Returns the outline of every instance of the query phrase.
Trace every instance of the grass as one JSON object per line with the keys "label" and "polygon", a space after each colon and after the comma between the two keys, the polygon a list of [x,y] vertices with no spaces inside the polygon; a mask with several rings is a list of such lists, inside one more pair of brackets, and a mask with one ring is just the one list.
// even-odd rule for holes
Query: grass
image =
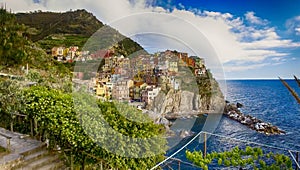
{"label": "grass", "polygon": [[78,35],[65,35],[65,36],[58,38],[51,38],[54,36],[50,36],[42,40],[38,41],[38,42],[44,50],[45,49],[52,49],[52,47],[59,46],[69,47],[72,46],[79,46],[77,47],[82,48],[88,39],[89,37],[82,36]]}
{"label": "grass", "polygon": [[7,154],[8,153],[7,149],[4,148],[0,146],[0,157],[1,157]]}

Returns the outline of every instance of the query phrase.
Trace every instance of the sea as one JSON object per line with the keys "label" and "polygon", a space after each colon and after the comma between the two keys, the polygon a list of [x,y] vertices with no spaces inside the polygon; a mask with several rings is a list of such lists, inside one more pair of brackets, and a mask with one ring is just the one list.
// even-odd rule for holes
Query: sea
{"label": "sea", "polygon": [[[227,87],[224,91],[225,98],[232,103],[236,103],[238,102],[243,104],[241,110],[244,114],[248,114],[270,123],[287,132],[283,135],[266,135],[255,131],[237,122],[226,117],[222,116],[217,126],[212,135],[207,136],[207,152],[218,151],[224,151],[229,150],[236,146],[243,148],[247,146],[260,147],[264,149],[264,152],[282,153],[290,156],[289,149],[295,155],[296,151],[300,151],[300,106],[295,99],[286,88],[279,80],[229,80],[225,82]],[[203,141],[203,135],[200,135],[197,139],[193,140],[193,136],[182,139],[175,146],[173,138],[168,139],[170,146],[166,156],[171,156],[173,157],[162,164],[163,169],[200,169],[186,159],[185,154],[186,150],[193,151],[203,150],[204,146]],[[182,119],[176,120],[173,126],[179,131],[188,127],[196,134],[202,130],[203,126],[208,119],[205,115],[194,120],[188,119]],[[296,92],[300,97],[300,88],[295,80],[285,80]],[[220,167],[213,163],[208,169],[226,169],[225,167]],[[188,143],[189,143],[186,147],[182,147]],[[227,169],[233,169],[231,167]]]}

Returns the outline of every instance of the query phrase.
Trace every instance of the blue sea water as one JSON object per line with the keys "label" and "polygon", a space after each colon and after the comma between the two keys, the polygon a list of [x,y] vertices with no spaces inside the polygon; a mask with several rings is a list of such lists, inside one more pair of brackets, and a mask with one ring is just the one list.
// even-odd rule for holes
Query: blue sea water
{"label": "blue sea water", "polygon": [[[239,102],[244,104],[242,111],[243,113],[252,115],[258,118],[277,126],[281,129],[287,131],[286,135],[267,136],[256,132],[247,128],[245,129],[243,125],[233,123],[231,120],[225,119],[222,120],[219,127],[216,132],[217,133],[225,134],[235,138],[248,140],[287,148],[291,149],[300,150],[300,106],[282,83],[278,80],[237,80],[233,81],[227,81],[227,92],[226,99],[232,102]],[[287,80],[287,82],[300,96],[300,88],[294,80]],[[231,128],[225,128],[226,126],[230,126],[232,124]]]}
{"label": "blue sea water", "polygon": [[[229,139],[232,138],[259,143],[259,144],[273,146],[284,149],[295,150],[300,151],[300,106],[282,83],[278,80],[231,80],[226,82],[227,86],[227,92],[225,95],[227,100],[233,103],[240,102],[245,106],[241,110],[244,114],[248,114],[256,117],[266,122],[269,122],[287,132],[285,135],[273,135],[269,136],[256,132],[241,124],[223,116],[217,128],[214,133],[225,136],[230,138],[222,138],[211,136],[207,142],[208,152],[215,151],[224,151],[236,146],[244,147],[248,145],[257,146],[255,145]],[[202,150],[204,144],[196,140],[173,157],[188,162],[185,157],[185,150]],[[200,131],[206,119],[202,117],[197,120],[192,130],[195,131]],[[189,138],[182,141],[175,147],[170,148],[167,155],[171,155],[173,153],[192,138]],[[287,80],[287,83],[300,95],[300,88],[294,80]],[[269,151],[288,154],[288,153],[281,150],[265,147],[266,151]],[[178,169],[176,161],[169,161],[169,165],[174,169]],[[193,169],[193,166],[181,164],[181,169]],[[218,169],[217,166],[213,166],[213,169]],[[181,120],[182,122],[186,122],[188,120]]]}

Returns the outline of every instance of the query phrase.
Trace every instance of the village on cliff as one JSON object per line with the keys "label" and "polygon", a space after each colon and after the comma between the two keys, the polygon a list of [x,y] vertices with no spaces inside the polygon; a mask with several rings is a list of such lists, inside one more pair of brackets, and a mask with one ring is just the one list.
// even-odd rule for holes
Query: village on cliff
{"label": "village on cliff", "polygon": [[51,52],[53,57],[59,61],[64,62],[71,62],[75,61],[79,62],[98,61],[103,61],[99,63],[100,70],[93,72],[86,72],[75,68],[73,75],[73,82],[79,86],[86,85],[89,91],[95,94],[99,98],[106,101],[114,100],[131,103],[135,103],[138,108],[151,103],[158,94],[160,90],[164,90],[163,85],[167,85],[175,90],[180,90],[180,79],[176,78],[180,75],[180,68],[185,67],[189,68],[192,71],[190,76],[201,77],[207,77],[207,71],[205,66],[204,59],[196,56],[190,56],[186,53],[168,50],[153,54],[142,54],[135,57],[129,58],[122,55],[115,55],[112,50],[100,50],[92,54],[87,51],[79,51],[77,47],[73,47],[68,48],[60,47],[54,47]]}

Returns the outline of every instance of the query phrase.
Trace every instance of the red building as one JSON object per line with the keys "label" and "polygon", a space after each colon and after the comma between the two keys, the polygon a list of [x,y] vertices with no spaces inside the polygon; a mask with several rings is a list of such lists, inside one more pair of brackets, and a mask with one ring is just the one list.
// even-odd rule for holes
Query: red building
{"label": "red building", "polygon": [[187,64],[189,64],[187,65],[193,68],[195,67],[195,60],[194,59],[189,57],[187,60],[188,60]]}

